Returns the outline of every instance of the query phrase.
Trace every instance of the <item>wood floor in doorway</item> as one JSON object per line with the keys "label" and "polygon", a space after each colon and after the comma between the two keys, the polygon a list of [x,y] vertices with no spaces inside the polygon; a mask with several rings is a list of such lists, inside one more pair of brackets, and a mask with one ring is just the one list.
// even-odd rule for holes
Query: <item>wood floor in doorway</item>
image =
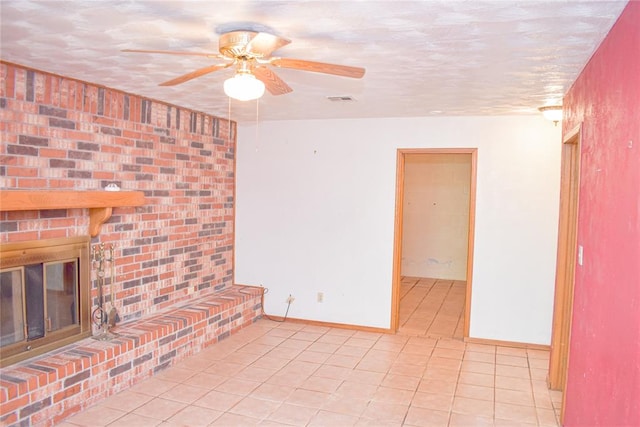
{"label": "wood floor in doorway", "polygon": [[401,282],[401,297],[399,317],[400,321],[399,334],[415,335],[442,338],[441,337],[463,339],[464,308],[466,281],[413,277],[403,276]]}

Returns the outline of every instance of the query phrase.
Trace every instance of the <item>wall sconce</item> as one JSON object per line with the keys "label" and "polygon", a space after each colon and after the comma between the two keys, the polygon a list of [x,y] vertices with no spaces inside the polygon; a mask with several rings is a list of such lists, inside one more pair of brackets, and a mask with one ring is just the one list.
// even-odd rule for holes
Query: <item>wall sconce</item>
{"label": "wall sconce", "polygon": [[263,95],[265,90],[265,84],[250,73],[240,71],[234,76],[224,81],[224,91],[226,95],[236,100],[245,101],[257,99]]}
{"label": "wall sconce", "polygon": [[543,115],[546,119],[552,121],[557,127],[557,123],[562,120],[563,115],[562,106],[558,105],[554,105],[552,106],[548,106],[540,107],[539,110]]}

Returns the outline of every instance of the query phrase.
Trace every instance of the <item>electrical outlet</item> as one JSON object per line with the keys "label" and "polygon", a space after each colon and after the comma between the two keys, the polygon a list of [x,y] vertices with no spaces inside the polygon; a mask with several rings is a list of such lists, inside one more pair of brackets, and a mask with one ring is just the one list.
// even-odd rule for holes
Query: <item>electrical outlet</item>
{"label": "electrical outlet", "polygon": [[322,292],[318,292],[317,295],[317,302],[322,303],[324,300],[324,293]]}
{"label": "electrical outlet", "polygon": [[293,296],[289,295],[287,299],[286,298],[286,303],[289,304],[293,303],[295,299]]}

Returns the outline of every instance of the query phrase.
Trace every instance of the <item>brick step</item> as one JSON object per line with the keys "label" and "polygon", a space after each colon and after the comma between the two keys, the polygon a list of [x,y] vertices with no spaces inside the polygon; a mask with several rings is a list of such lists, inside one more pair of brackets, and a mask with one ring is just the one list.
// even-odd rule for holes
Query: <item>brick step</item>
{"label": "brick step", "polygon": [[259,287],[234,285],[211,295],[197,299],[146,317],[119,325],[111,331],[119,335],[110,341],[100,341],[88,338],[49,353],[0,369],[0,425],[52,425],[111,395],[126,389],[133,385],[223,339],[261,318],[262,308],[261,301],[263,289]]}

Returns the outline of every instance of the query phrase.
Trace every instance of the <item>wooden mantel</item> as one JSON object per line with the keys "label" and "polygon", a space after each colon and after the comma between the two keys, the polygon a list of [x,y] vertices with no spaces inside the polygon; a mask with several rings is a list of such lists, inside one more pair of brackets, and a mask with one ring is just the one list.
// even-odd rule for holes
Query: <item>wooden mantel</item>
{"label": "wooden mantel", "polygon": [[144,193],[140,191],[68,191],[46,190],[1,190],[0,195],[0,211],[18,211],[87,208],[90,216],[89,233],[93,238],[100,233],[101,226],[111,217],[113,207],[140,206],[144,204]]}

